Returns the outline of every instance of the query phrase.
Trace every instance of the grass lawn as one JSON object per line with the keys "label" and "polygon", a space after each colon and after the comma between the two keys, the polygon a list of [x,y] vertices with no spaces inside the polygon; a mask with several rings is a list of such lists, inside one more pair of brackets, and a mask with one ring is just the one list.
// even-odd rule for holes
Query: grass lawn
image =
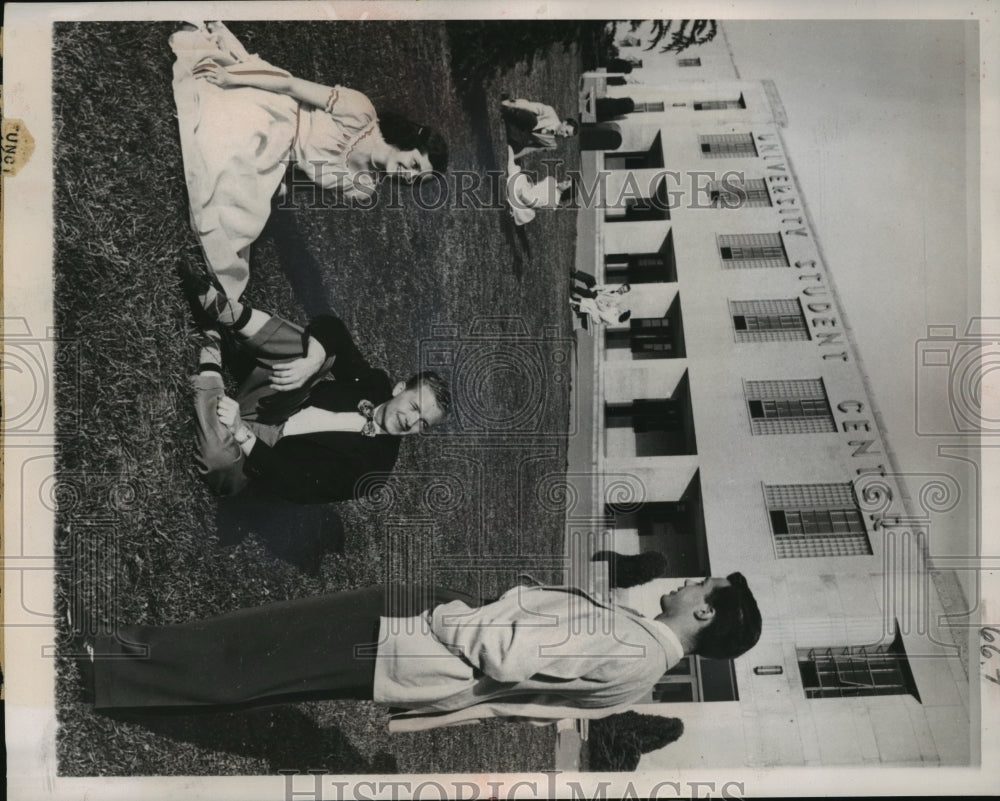
{"label": "grass lawn", "polygon": [[[306,207],[309,193],[299,187],[254,248],[249,298],[255,306],[300,321],[317,312],[334,311],[345,320],[369,360],[403,379],[421,363],[421,342],[443,334],[470,367],[456,374],[454,418],[440,434],[404,443],[389,493],[375,502],[299,508],[256,496],[220,502],[203,487],[192,463],[194,423],[186,377],[195,364],[194,323],[180,290],[179,270],[202,259],[189,222],[171,87],[170,23],[58,24],[53,60],[56,128],[56,318],[65,356],[57,366],[59,506],[56,537],[61,605],[83,602],[100,622],[167,624],[263,603],[393,580],[430,581],[492,595],[506,588],[525,570],[544,580],[560,579],[564,514],[540,488],[565,470],[569,381],[552,379],[560,346],[572,327],[565,293],[575,237],[575,214],[543,211],[525,231],[515,232],[505,209],[420,208],[409,190],[369,211]],[[321,769],[342,773],[533,771],[553,766],[554,731],[506,722],[388,737],[385,711],[371,703],[314,703],[222,715],[124,719],[96,715],[76,698],[73,667],[64,659],[58,667],[59,770],[62,775],[262,774],[284,769]],[[441,23],[284,23],[231,23],[249,50],[305,79],[361,89],[376,102],[438,127],[451,145],[451,169],[485,176],[506,163],[497,103],[501,91],[544,101],[572,114],[582,59],[580,46],[555,43],[491,76],[453,69],[453,52],[476,52],[482,27],[470,32]],[[483,316],[505,317],[504,329],[523,332],[513,343],[488,332]],[[557,153],[575,170],[579,156],[572,144]]]}

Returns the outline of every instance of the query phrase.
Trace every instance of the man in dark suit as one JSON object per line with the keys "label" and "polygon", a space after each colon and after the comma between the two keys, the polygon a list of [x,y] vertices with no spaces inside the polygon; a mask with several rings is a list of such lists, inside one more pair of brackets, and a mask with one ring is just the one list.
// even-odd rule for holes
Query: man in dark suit
{"label": "man in dark suit", "polygon": [[233,399],[225,396],[217,339],[208,335],[197,376],[192,377],[198,426],[196,459],[201,473],[215,494],[232,495],[251,485],[296,503],[324,503],[354,499],[363,489],[365,476],[390,472],[397,461],[401,436],[422,433],[442,421],[450,406],[450,390],[437,373],[423,372],[394,385],[384,371],[371,367],[359,351],[342,321],[330,314],[314,318],[305,329],[272,315],[240,341],[243,349],[253,356],[254,365]]}
{"label": "man in dark suit", "polygon": [[560,119],[556,111],[549,105],[520,98],[512,101],[505,93],[501,100],[501,115],[505,125],[509,145],[514,152],[514,158],[519,159],[531,152],[556,149],[558,138],[565,138],[574,135],[577,129],[577,123],[573,118]]}

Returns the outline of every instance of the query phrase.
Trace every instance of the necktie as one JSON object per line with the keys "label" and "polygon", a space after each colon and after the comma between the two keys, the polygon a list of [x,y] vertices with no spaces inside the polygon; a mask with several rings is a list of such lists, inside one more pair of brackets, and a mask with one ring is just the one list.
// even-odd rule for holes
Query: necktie
{"label": "necktie", "polygon": [[373,437],[377,435],[376,425],[373,417],[375,408],[374,404],[367,400],[361,400],[358,405],[358,410],[364,417],[366,421],[361,431],[362,436]]}

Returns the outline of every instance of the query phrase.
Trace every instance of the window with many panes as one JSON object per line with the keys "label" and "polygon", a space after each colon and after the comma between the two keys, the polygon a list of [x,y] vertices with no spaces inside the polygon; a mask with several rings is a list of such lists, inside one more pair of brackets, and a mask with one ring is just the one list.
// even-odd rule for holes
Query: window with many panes
{"label": "window with many panes", "polygon": [[872,550],[851,483],[821,484],[768,485],[764,487],[766,504],[769,514],[776,554],[780,558],[826,557],[870,555]]}
{"label": "window with many panes", "polygon": [[677,65],[680,67],[701,67],[701,61],[700,57],[695,57],[693,58],[679,58],[677,61]]}
{"label": "window with many panes", "polygon": [[633,113],[648,112],[663,112],[665,109],[665,105],[663,101],[640,102],[636,101],[634,105]]}
{"label": "window with many panes", "polygon": [[751,428],[753,435],[803,433],[820,433],[837,431],[822,379],[745,381],[744,390],[750,416]]}
{"label": "window with many panes", "polygon": [[673,282],[677,280],[675,256],[671,229],[667,233],[656,252],[625,253],[609,253],[605,255],[605,270],[604,283],[626,283],[633,284],[644,283]]}
{"label": "window with many panes", "polygon": [[770,300],[731,301],[729,307],[737,342],[759,342],[808,340],[809,336],[805,318],[798,299],[774,299]]}
{"label": "window with many panes", "polygon": [[703,158],[728,158],[744,156],[757,157],[758,153],[751,133],[744,134],[723,134],[699,135],[699,145]]}
{"label": "window with many panes", "polygon": [[653,354],[661,356],[670,356],[675,350],[675,337],[672,323],[669,317],[665,316],[661,318],[633,318],[630,322],[630,343],[632,352],[639,354]]}
{"label": "window with many panes", "polygon": [[725,268],[730,269],[765,268],[772,267],[790,267],[780,234],[776,233],[763,234],[717,235],[718,249]]}
{"label": "window with many panes", "polygon": [[746,109],[746,104],[742,92],[737,99],[702,101],[694,102],[693,106],[694,110],[703,111],[723,110],[734,109]]}
{"label": "window with many panes", "polygon": [[796,649],[798,666],[806,697],[810,699],[909,694],[921,701],[905,651],[897,622],[895,638],[890,644],[834,646]]}
{"label": "window with many panes", "polygon": [[739,701],[739,695],[733,660],[705,659],[692,655],[685,657],[661,677],[652,690],[651,701],[661,703],[732,701]]}
{"label": "window with many panes", "polygon": [[771,199],[764,179],[750,179],[741,182],[734,179],[709,183],[710,198],[713,208],[734,209],[744,207],[768,207],[772,205]]}

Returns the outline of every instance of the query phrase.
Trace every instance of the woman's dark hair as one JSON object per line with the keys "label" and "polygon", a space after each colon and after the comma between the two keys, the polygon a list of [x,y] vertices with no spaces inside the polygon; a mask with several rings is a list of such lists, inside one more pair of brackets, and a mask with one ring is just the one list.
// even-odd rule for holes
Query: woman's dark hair
{"label": "woman's dark hair", "polygon": [[762,621],[757,603],[742,574],[737,572],[727,575],[729,586],[717,587],[705,599],[716,611],[711,623],[699,631],[695,642],[694,653],[706,658],[732,659],[744,653],[756,644],[761,635]]}
{"label": "woman's dark hair", "polygon": [[433,128],[413,122],[401,115],[391,112],[379,113],[379,128],[384,139],[387,143],[403,151],[417,149],[426,155],[435,171],[441,173],[447,171],[448,157],[448,147],[443,137]]}

